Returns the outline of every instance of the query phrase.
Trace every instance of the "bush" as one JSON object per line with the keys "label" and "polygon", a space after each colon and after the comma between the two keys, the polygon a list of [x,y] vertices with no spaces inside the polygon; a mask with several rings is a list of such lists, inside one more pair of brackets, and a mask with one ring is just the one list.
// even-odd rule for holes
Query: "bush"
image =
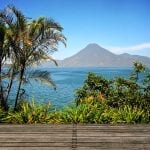
{"label": "bush", "polygon": [[[145,123],[149,123],[150,121],[150,87],[150,75],[149,71],[145,66],[138,62],[135,62],[133,71],[129,77],[129,78],[118,77],[114,79],[110,80],[104,78],[93,73],[89,73],[86,80],[85,81],[83,86],[76,91],[76,97],[75,99],[78,107],[83,105],[87,107],[88,109],[89,105],[91,105],[90,107],[101,104],[105,104],[105,107],[102,112],[98,110],[102,107],[97,107],[97,110],[93,110],[95,115],[91,116],[93,120],[87,119],[91,123]],[[81,115],[82,111],[78,114]],[[89,110],[93,111],[92,109]]]}
{"label": "bush", "polygon": [[33,99],[32,103],[24,102],[21,104],[19,106],[17,110],[18,111],[9,111],[7,116],[3,119],[3,122],[12,123],[24,124],[27,123],[25,124],[41,123],[46,123],[48,122],[50,118],[49,114],[50,104],[42,105],[35,105],[34,101]]}
{"label": "bush", "polygon": [[80,88],[76,90],[75,99],[75,100],[77,104],[77,105],[81,103],[87,103],[88,100],[93,99],[92,101],[94,102],[104,100],[106,96],[107,95],[108,95],[110,89],[109,85],[110,86],[112,81],[110,81],[101,76],[99,76],[93,73],[89,73],[86,80],[85,81],[83,87]]}
{"label": "bush", "polygon": [[[144,110],[145,111],[149,111],[150,109],[150,74],[147,69],[147,74],[145,77],[144,71],[146,70],[145,66],[144,66],[140,63],[135,62],[134,65],[134,69],[132,73],[129,78],[129,79],[121,77],[112,80],[108,80],[101,76],[96,75],[93,73],[89,73],[86,80],[85,81],[83,87],[82,87],[76,91],[76,99],[77,105],[81,104],[82,103],[86,103],[90,96],[91,98],[92,96],[95,101],[105,100],[108,106],[115,108],[119,108],[127,105],[136,107]],[[142,75],[142,79],[138,77]]]}
{"label": "bush", "polygon": [[0,109],[0,123],[4,122],[3,121],[3,118],[5,118],[7,114],[7,112],[5,112],[1,107]]}
{"label": "bush", "polygon": [[80,104],[79,106],[75,107],[67,107],[60,113],[61,117],[60,117],[62,122],[60,123],[87,123],[106,124],[127,124],[144,123],[149,123],[149,113],[135,107],[129,106],[124,106],[120,108],[113,108],[109,107],[104,103],[87,104],[89,103],[85,104]]}
{"label": "bush", "polygon": [[106,109],[104,104],[102,103],[98,103],[92,104],[86,103],[88,104],[81,104],[76,107],[66,107],[63,111],[62,109],[62,113],[61,115],[63,123],[97,123],[97,119],[96,117],[101,115],[105,109]]}
{"label": "bush", "polygon": [[111,109],[115,112],[112,113],[112,123],[125,123],[129,124],[142,123],[147,123],[149,121],[148,118],[147,114],[141,109],[139,109],[135,107],[127,106],[125,106],[121,108],[114,110],[116,109]]}

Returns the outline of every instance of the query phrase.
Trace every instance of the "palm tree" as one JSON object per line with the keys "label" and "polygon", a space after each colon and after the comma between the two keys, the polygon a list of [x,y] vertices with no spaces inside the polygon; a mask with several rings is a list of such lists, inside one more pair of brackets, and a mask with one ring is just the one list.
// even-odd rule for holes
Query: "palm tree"
{"label": "palm tree", "polygon": [[145,71],[146,70],[146,66],[141,63],[141,62],[136,61],[132,64],[134,65],[134,69],[131,75],[131,79],[132,79],[137,82],[139,79],[139,74]]}
{"label": "palm tree", "polygon": [[5,106],[6,108],[6,105],[4,99],[3,91],[2,80],[2,63],[5,56],[5,49],[4,45],[5,37],[5,30],[6,32],[4,24],[1,19],[0,21],[0,101],[1,107],[5,108],[6,110]]}
{"label": "palm tree", "polygon": [[[27,19],[22,13],[22,12],[17,9],[13,6],[8,6],[9,10],[9,12],[8,13],[8,9],[5,10],[1,13],[1,17],[10,30],[9,32],[10,32],[7,37],[11,43],[11,47],[13,51],[12,54],[14,60],[15,68],[17,65],[17,67],[19,74],[19,82],[15,100],[15,108],[17,107],[18,101],[19,96],[22,83],[25,76],[25,70],[30,66],[36,63],[40,63],[42,59],[43,60],[48,59],[52,61],[57,65],[56,61],[49,55],[51,54],[57,50],[57,46],[60,42],[64,44],[65,46],[65,43],[66,39],[62,33],[63,28],[57,23],[54,20],[41,17],[39,19],[30,21],[30,23]],[[51,81],[49,78],[49,82]]]}
{"label": "palm tree", "polygon": [[10,55],[10,53],[9,44],[10,44],[8,39],[7,38],[7,32],[8,30],[6,26],[5,25],[4,21],[0,18],[0,106],[5,110],[9,109],[8,108],[7,101],[6,101],[4,93],[5,93],[5,90],[3,86],[3,82],[2,80],[7,76],[9,75],[6,72],[6,70],[4,74],[3,69],[4,64],[6,61],[6,57],[7,59]]}

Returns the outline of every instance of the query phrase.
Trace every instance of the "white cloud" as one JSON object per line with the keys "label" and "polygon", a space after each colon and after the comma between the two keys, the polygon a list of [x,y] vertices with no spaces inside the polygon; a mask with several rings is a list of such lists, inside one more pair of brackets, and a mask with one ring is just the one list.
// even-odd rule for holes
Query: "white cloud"
{"label": "white cloud", "polygon": [[148,43],[144,43],[136,45],[124,47],[107,47],[107,49],[115,53],[123,53],[130,52],[128,53],[133,52],[134,52],[145,49],[150,49],[150,42]]}

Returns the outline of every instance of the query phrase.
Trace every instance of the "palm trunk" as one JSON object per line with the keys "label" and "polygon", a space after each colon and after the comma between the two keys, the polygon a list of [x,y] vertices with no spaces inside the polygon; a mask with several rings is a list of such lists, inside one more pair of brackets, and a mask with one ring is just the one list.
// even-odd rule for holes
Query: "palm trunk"
{"label": "palm trunk", "polygon": [[4,24],[1,24],[0,27],[1,32],[0,35],[0,103],[1,107],[5,110],[7,110],[7,106],[4,96],[4,94],[2,82],[2,61],[4,57],[4,51],[3,47],[4,49],[3,45],[4,47],[5,35],[5,28]]}
{"label": "palm trunk", "polygon": [[136,83],[139,79],[139,73],[137,71],[136,76]]}
{"label": "palm trunk", "polygon": [[4,95],[2,83],[2,62],[0,59],[0,104],[3,109],[6,110],[8,109],[7,104],[5,100]]}
{"label": "palm trunk", "polygon": [[11,76],[10,81],[7,92],[5,102],[6,100],[6,104],[8,99],[8,98],[12,87],[14,75],[14,68],[13,68]]}
{"label": "palm trunk", "polygon": [[22,83],[24,73],[25,69],[24,65],[21,69],[20,76],[19,83],[17,91],[17,95],[16,96],[14,109],[16,109],[18,102],[19,95]]}
{"label": "palm trunk", "polygon": [[5,101],[3,94],[3,88],[0,82],[0,103],[1,107],[5,110],[7,110],[6,104]]}
{"label": "palm trunk", "polygon": [[0,70],[0,105],[4,110],[8,110],[8,106],[6,101],[4,97],[4,93],[3,88],[1,74],[1,67]]}

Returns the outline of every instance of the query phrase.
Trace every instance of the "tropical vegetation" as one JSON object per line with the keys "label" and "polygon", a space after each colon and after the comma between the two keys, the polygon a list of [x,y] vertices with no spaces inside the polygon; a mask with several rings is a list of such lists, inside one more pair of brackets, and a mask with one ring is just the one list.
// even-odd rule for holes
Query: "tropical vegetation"
{"label": "tropical vegetation", "polygon": [[76,90],[74,103],[71,105],[59,110],[52,110],[50,103],[43,105],[39,104],[35,104],[34,100],[30,103],[25,101],[19,104],[16,110],[10,110],[6,112],[1,110],[0,117],[0,122],[7,123],[17,123],[21,124],[28,123],[26,124],[37,123],[61,124],[76,123],[85,123],[108,124],[131,124],[150,123],[150,74],[148,69],[142,64],[138,62],[135,62],[133,72],[129,78],[118,77],[114,79],[105,79],[104,77],[97,75],[93,73],[89,73],[86,78],[82,87]]}
{"label": "tropical vegetation", "polygon": [[[26,91],[23,89],[22,84],[27,83],[31,77],[32,78],[47,82],[55,88],[55,84],[50,77],[49,72],[40,70],[30,71],[33,65],[40,63],[44,60],[52,60],[57,66],[57,62],[50,55],[56,51],[59,43],[65,44],[66,39],[62,33],[63,28],[57,23],[54,20],[43,17],[33,20],[23,15],[23,13],[13,6],[8,6],[4,10],[0,11],[0,123],[28,124],[43,123],[55,124],[58,123],[62,124],[65,123],[87,123],[110,124],[120,124],[150,123],[150,73],[148,68],[139,62],[134,62],[133,71],[128,78],[119,77],[112,79],[108,79],[102,76],[93,73],[89,73],[86,78],[82,87],[76,90],[75,95],[74,103],[71,105],[59,110],[52,110],[50,102],[44,105],[36,103],[34,99],[30,102],[25,100],[22,96]],[[14,83],[17,83],[16,94],[14,100],[14,106],[10,107],[8,104],[11,90]]]}
{"label": "tropical vegetation", "polygon": [[22,12],[15,7],[8,5],[4,10],[0,11],[0,105],[4,110],[8,110],[8,100],[13,83],[18,79],[18,87],[16,90],[16,95],[14,99],[14,110],[17,107],[18,101],[22,99],[21,97],[25,91],[22,87],[22,84],[28,82],[28,77],[38,79],[43,80],[55,86],[50,77],[49,72],[36,71],[26,74],[28,68],[44,60],[51,60],[57,65],[56,61],[49,55],[57,50],[57,46],[60,42],[65,45],[66,39],[62,33],[63,28],[56,22],[52,19],[41,17],[35,20],[31,20],[31,19],[26,17]]}

